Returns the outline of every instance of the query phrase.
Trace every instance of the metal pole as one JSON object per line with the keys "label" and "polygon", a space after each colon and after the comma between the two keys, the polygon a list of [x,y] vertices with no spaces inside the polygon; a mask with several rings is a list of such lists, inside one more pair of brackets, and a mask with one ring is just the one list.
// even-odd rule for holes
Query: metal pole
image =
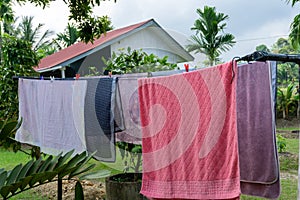
{"label": "metal pole", "polygon": [[59,178],[57,182],[58,182],[57,187],[57,198],[58,200],[62,200],[62,179]]}

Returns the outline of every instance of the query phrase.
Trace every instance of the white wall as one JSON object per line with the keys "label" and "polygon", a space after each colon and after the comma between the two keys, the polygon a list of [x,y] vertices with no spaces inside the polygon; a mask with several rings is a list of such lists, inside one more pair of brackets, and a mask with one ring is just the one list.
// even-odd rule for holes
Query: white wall
{"label": "white wall", "polygon": [[164,40],[157,35],[154,27],[149,27],[129,36],[124,39],[119,41],[112,45],[111,46],[111,51],[118,52],[120,48],[124,48],[126,51],[127,47],[131,47],[131,49],[141,49],[147,53],[149,54],[152,53],[156,55],[161,58],[165,56],[168,56],[168,62],[175,63],[176,63],[179,58],[179,56],[172,52],[172,50]]}

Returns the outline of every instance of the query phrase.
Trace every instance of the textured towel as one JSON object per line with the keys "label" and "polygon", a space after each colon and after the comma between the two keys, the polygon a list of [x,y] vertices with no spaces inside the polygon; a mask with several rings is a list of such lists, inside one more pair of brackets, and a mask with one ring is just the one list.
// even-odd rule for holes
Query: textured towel
{"label": "textured towel", "polygon": [[224,64],[213,67],[177,75],[144,79],[139,79],[139,96],[141,121],[143,137],[142,141],[143,151],[143,176],[141,193],[148,197],[159,198],[211,199],[227,199],[239,197],[240,189],[236,118],[236,101],[235,96],[236,88],[236,79],[232,79],[232,63],[236,69],[236,63],[229,62]]}
{"label": "textured towel", "polygon": [[138,73],[134,74],[129,74],[118,76],[118,83],[119,93],[116,94],[120,96],[123,117],[124,117],[125,130],[121,132],[116,132],[116,140],[131,143],[137,144],[141,144],[141,140],[142,136],[140,124],[140,117],[138,97],[138,78],[147,77],[148,73]]}
{"label": "textured towel", "polygon": [[19,118],[23,117],[23,122],[16,135],[16,140],[21,142],[39,146],[42,152],[49,154],[56,155],[61,152],[65,153],[75,148],[75,153],[80,153],[86,150],[84,134],[83,118],[84,98],[87,85],[86,81],[47,81],[23,79],[19,79]]}
{"label": "textured towel", "polygon": [[88,152],[93,152],[97,151],[93,158],[103,161],[111,162],[115,161],[114,126],[114,120],[115,98],[116,86],[117,78],[90,78],[86,79],[88,83],[85,101],[84,111],[85,125],[85,129],[86,143]]}
{"label": "textured towel", "polygon": [[237,109],[239,148],[240,169],[241,177],[241,190],[243,194],[265,197],[266,198],[277,198],[280,193],[279,168],[276,144],[274,116],[272,99],[270,69],[269,63],[265,62],[254,62],[254,63],[243,65],[238,67],[237,100]]}

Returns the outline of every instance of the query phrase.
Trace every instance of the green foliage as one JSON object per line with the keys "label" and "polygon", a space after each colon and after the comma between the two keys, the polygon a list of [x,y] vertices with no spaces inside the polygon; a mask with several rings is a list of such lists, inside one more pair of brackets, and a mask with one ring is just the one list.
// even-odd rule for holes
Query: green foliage
{"label": "green foliage", "polygon": [[279,153],[285,152],[286,150],[287,145],[286,140],[282,135],[278,134],[276,134],[277,149]]}
{"label": "green foliage", "polygon": [[117,142],[116,145],[119,149],[121,154],[121,156],[124,162],[124,172],[128,172],[131,170],[133,170],[135,172],[141,172],[142,162],[142,147],[141,145],[123,142]]}
{"label": "green foliage", "polygon": [[256,47],[256,51],[259,51],[270,52],[269,48],[264,44],[262,44],[257,46]]}
{"label": "green foliage", "polygon": [[44,24],[40,24],[40,23],[36,26],[35,27],[33,23],[34,17],[32,16],[23,16],[21,19],[20,23],[16,26],[16,28],[11,34],[18,38],[22,40],[28,41],[31,45],[33,50],[36,51],[47,50],[46,46],[47,47],[52,45],[50,40],[49,39],[54,33],[54,32],[50,30],[46,30],[42,32],[43,27],[44,29]]}
{"label": "green foliage", "polygon": [[88,66],[88,74],[84,75],[87,77],[94,76],[100,76],[101,74],[99,70],[94,66],[90,66],[89,68]]}
{"label": "green foliage", "polygon": [[18,82],[13,80],[13,76],[31,76],[35,74],[32,67],[38,65],[38,59],[36,53],[31,49],[31,45],[26,41],[4,34],[3,36],[2,53],[3,59],[0,65],[0,95],[1,99],[0,108],[0,119],[16,119],[18,112],[18,100],[17,96],[18,88]]}
{"label": "green foliage", "polygon": [[111,22],[107,16],[102,16],[104,17],[90,17],[81,21],[80,22],[77,27],[79,31],[79,36],[83,42],[88,43],[88,42],[92,42],[93,44],[93,40],[96,38],[98,38],[102,35],[101,34],[105,33],[112,28],[111,26]]}
{"label": "green foliage", "polygon": [[204,6],[203,10],[197,8],[197,13],[199,17],[194,23],[194,27],[190,28],[196,31],[195,35],[191,36],[191,44],[186,46],[189,52],[201,53],[205,54],[208,58],[210,66],[219,61],[219,57],[221,53],[229,50],[235,43],[234,39],[235,39],[233,35],[228,33],[224,33],[224,29],[226,28],[226,24],[224,21],[228,19],[229,17],[223,13],[217,13],[215,7]]}
{"label": "green foliage", "polygon": [[[75,25],[79,32],[79,36],[81,41],[88,42],[93,42],[94,39],[100,37],[100,35],[104,33],[111,28],[111,23],[106,16],[102,17],[92,16],[93,12],[92,8],[100,5],[101,0],[93,0],[89,1],[83,0],[64,0],[65,4],[69,7],[70,12],[69,16],[69,20],[75,22]],[[9,21],[13,19],[12,4],[12,0],[5,0],[0,2],[0,21]],[[21,5],[27,2],[33,3],[35,5],[44,8],[50,5],[52,0],[16,0]]]}
{"label": "green foliage", "polygon": [[6,149],[13,149],[14,152],[16,152],[21,149],[21,143],[18,142],[14,140],[15,132],[20,126],[22,122],[21,120],[19,123],[16,121],[4,121],[0,120],[0,146],[5,148]]}
{"label": "green foliage", "polygon": [[[37,160],[32,160],[23,165],[19,164],[9,171],[3,170],[5,169],[0,169],[0,195],[5,199],[15,195],[24,191],[46,183],[56,181],[64,178],[68,179],[72,179],[79,175],[79,180],[84,174],[95,166],[95,164],[93,164],[86,166],[87,162],[91,159],[93,155],[88,155],[84,152],[76,155],[72,157],[74,150],[73,150],[63,155],[61,154],[55,157],[51,156],[44,160],[41,158]],[[78,189],[75,194],[80,196],[82,192],[82,188],[80,184],[76,184],[76,189]]]}
{"label": "green foliage", "polygon": [[93,12],[92,9],[95,5],[99,6],[100,4],[100,0],[95,0],[90,1],[82,0],[64,0],[64,1],[68,6],[70,10],[69,20],[74,20],[76,23],[76,28],[77,28],[79,32],[79,36],[81,40],[87,43],[89,42],[93,42],[94,38],[99,38],[101,34],[105,33],[111,26],[111,23],[107,16],[102,17],[92,16],[94,17],[91,16]]}
{"label": "green foliage", "polygon": [[79,35],[78,31],[73,23],[68,23],[67,27],[65,28],[63,33],[61,33],[57,34],[57,38],[53,40],[59,49],[62,49],[71,45],[75,43],[79,40]]}
{"label": "green foliage", "polygon": [[297,95],[297,88],[295,84],[294,83],[290,83],[287,87],[288,88],[278,88],[277,93],[277,111],[282,113],[282,117],[285,119],[287,119],[292,113],[292,115],[296,115],[298,105],[299,95],[298,93]]}
{"label": "green foliage", "polygon": [[119,50],[118,54],[114,52],[113,53],[111,58],[107,60],[103,58],[102,59],[105,65],[107,66],[105,70],[111,71],[113,74],[117,74],[136,73],[147,72],[162,71],[175,69],[177,66],[176,64],[172,64],[167,62],[168,57],[166,56],[162,58],[160,58],[157,56],[153,54],[149,55],[141,50],[132,50],[129,46],[126,53],[123,48]]}

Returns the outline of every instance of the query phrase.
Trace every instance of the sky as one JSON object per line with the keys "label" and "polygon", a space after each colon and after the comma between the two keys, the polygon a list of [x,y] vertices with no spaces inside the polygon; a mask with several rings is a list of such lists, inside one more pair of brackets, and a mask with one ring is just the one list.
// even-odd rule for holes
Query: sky
{"label": "sky", "polygon": [[[108,15],[110,18],[115,29],[140,22],[150,19],[154,19],[158,24],[166,30],[180,42],[188,40],[195,32],[191,30],[195,21],[198,17],[196,10],[203,9],[205,5],[216,7],[216,11],[228,15],[226,33],[230,33],[235,36],[236,44],[231,50],[221,55],[222,61],[228,61],[237,56],[243,56],[251,53],[255,51],[257,45],[264,44],[269,47],[276,42],[277,38],[288,36],[290,29],[290,25],[296,15],[300,13],[299,4],[292,8],[291,5],[286,3],[286,0],[191,0],[117,0],[116,4],[113,0],[111,1],[103,1],[100,6],[94,9],[94,14],[98,16]],[[43,23],[46,29],[52,30],[56,33],[62,32],[67,25],[69,12],[67,7],[62,0],[52,1],[50,7],[43,9],[39,7],[35,7],[29,3],[22,6],[16,4],[13,8],[16,16],[34,16],[34,23]]]}

